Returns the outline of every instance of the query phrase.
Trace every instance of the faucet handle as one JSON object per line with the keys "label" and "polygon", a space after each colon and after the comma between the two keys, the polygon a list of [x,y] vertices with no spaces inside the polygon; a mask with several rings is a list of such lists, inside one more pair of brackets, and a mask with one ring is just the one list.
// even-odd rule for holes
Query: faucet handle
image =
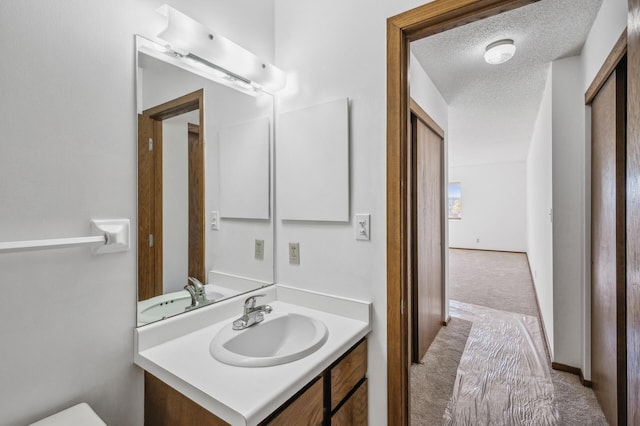
{"label": "faucet handle", "polygon": [[235,320],[232,325],[233,330],[242,330],[248,327],[248,318],[245,314],[243,316]]}
{"label": "faucet handle", "polygon": [[188,277],[188,281],[197,289],[200,290],[198,289],[204,288],[204,284],[196,278],[194,277]]}
{"label": "faucet handle", "polygon": [[251,296],[246,299],[244,303],[244,307],[246,311],[246,309],[251,309],[255,308],[256,302],[256,298],[266,296],[266,294],[259,294],[257,295]]}

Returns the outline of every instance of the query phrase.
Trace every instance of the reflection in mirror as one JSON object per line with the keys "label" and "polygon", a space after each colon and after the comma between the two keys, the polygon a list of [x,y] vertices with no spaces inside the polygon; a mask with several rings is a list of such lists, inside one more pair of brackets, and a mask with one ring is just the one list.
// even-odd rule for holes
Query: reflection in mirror
{"label": "reflection in mirror", "polygon": [[233,88],[233,83],[221,84],[186,70],[177,60],[161,53],[162,48],[141,37],[137,37],[138,175],[138,325],[143,325],[273,283],[273,226],[271,214],[271,178],[273,97],[265,93],[247,91],[244,87]]}

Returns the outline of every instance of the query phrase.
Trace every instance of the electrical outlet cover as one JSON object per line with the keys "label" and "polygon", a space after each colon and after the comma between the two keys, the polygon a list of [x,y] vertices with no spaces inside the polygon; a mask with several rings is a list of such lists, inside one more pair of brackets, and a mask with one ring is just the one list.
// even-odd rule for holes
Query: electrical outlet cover
{"label": "electrical outlet cover", "polygon": [[299,265],[300,263],[300,250],[299,243],[289,243],[289,263],[292,264]]}
{"label": "electrical outlet cover", "polygon": [[255,259],[259,260],[263,260],[264,258],[264,240],[260,240],[256,239],[255,242]]}

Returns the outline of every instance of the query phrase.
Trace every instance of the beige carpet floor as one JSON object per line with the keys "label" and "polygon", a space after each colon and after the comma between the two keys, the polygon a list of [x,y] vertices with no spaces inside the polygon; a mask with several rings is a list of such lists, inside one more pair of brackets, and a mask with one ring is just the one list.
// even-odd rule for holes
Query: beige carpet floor
{"label": "beige carpet floor", "polygon": [[458,301],[533,316],[538,314],[527,258],[521,253],[449,249],[449,299]]}
{"label": "beige carpet floor", "polygon": [[422,364],[412,364],[410,375],[412,407],[411,412],[411,425],[441,425],[443,421],[443,416],[453,390],[458,366],[471,328],[472,323],[459,318],[452,318],[447,327],[442,327],[429,349],[422,360]]}
{"label": "beige carpet floor", "polygon": [[[450,299],[466,303],[533,316],[539,320],[528,266],[525,254],[451,249],[449,253],[450,265]],[[453,317],[449,326],[442,328],[423,360],[422,364],[411,366],[411,383],[412,425],[442,425],[444,413],[454,388],[458,367],[474,323]],[[553,385],[554,399],[560,419],[557,425],[607,425],[606,421],[591,389],[582,386],[576,375],[552,370],[548,364]],[[502,424],[505,422],[475,423],[470,424]]]}

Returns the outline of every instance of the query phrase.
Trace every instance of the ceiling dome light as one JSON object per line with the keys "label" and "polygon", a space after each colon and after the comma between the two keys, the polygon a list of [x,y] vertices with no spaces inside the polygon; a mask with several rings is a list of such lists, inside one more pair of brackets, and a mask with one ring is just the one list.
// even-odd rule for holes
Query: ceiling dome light
{"label": "ceiling dome light", "polygon": [[511,59],[515,52],[516,48],[512,39],[504,39],[504,40],[500,40],[490,44],[487,47],[484,56],[485,61],[489,64],[495,65],[504,63]]}

